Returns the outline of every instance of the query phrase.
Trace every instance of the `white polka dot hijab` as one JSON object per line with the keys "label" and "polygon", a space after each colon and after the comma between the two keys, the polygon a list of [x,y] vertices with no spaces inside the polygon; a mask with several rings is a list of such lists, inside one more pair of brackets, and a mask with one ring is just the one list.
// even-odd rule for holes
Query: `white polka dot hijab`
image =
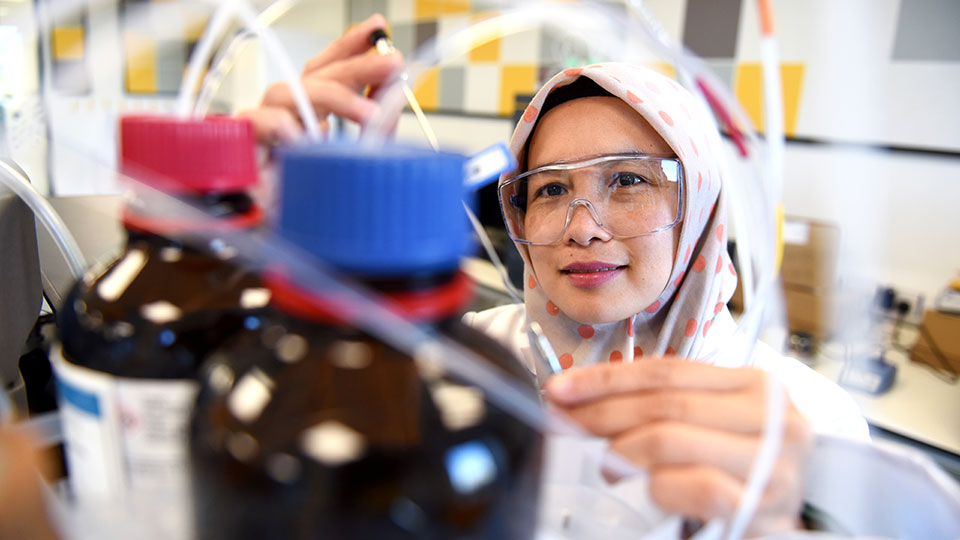
{"label": "white polka dot hijab", "polygon": [[525,244],[515,244],[524,260],[524,303],[530,319],[541,325],[564,369],[603,362],[633,362],[644,356],[674,355],[694,359],[708,350],[715,350],[719,336],[709,334],[713,319],[723,311],[736,286],[736,273],[726,251],[727,232],[725,208],[717,203],[722,183],[717,155],[722,149],[719,135],[708,113],[697,105],[692,95],[674,81],[648,68],[620,63],[607,63],[565,70],[555,76],[540,89],[527,108],[510,141],[510,149],[523,165],[525,148],[547,96],[555,89],[583,77],[591,79],[604,90],[626,102],[649,122],[680,158],[684,173],[684,212],[679,243],[670,278],[657,300],[642,311],[624,320],[600,325],[586,325],[569,318],[550,299],[539,285]]}

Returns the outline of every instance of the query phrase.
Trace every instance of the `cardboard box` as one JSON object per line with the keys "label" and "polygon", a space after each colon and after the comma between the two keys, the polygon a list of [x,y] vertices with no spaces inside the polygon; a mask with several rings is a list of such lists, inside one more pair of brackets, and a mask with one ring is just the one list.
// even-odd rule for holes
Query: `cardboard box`
{"label": "cardboard box", "polygon": [[806,332],[822,340],[828,339],[832,335],[834,326],[834,307],[835,295],[832,290],[825,289],[815,290],[784,285],[784,296],[788,329],[794,332]]}
{"label": "cardboard box", "polygon": [[[912,361],[926,364],[939,369],[960,373],[960,315],[931,310],[927,310],[924,314],[922,326],[925,331],[921,331],[913,348],[911,356]],[[931,338],[939,351],[943,358],[936,354],[930,343]]]}
{"label": "cardboard box", "polygon": [[781,273],[783,283],[787,286],[812,290],[833,289],[837,282],[837,262],[840,234],[838,227],[828,223],[798,218],[786,218],[784,226],[784,249]]}

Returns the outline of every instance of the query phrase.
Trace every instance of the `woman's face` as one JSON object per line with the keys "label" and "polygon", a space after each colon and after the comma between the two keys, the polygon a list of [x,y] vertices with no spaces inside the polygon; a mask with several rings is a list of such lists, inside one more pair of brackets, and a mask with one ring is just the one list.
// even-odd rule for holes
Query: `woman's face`
{"label": "woman's face", "polygon": [[[527,247],[534,271],[548,298],[568,316],[582,323],[601,324],[622,320],[647,308],[658,298],[669,280],[680,234],[681,224],[662,232],[626,239],[614,238],[599,226],[584,207],[578,206],[574,211],[561,241],[553,245]],[[573,160],[599,154],[640,152],[644,153],[674,155],[672,150],[641,115],[616,97],[591,97],[571,100],[552,109],[541,118],[529,143],[528,170],[561,160]]]}

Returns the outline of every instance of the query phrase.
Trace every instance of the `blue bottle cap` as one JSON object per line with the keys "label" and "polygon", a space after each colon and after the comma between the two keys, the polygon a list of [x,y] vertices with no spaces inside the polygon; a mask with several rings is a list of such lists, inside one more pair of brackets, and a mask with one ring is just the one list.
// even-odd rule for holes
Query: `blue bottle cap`
{"label": "blue bottle cap", "polygon": [[280,158],[281,191],[278,233],[309,253],[343,271],[366,277],[404,276],[412,273],[449,271],[458,267],[459,260],[470,248],[469,223],[462,204],[473,192],[464,188],[463,175],[466,158],[461,155],[404,146],[371,147],[336,143],[301,146],[285,149]]}

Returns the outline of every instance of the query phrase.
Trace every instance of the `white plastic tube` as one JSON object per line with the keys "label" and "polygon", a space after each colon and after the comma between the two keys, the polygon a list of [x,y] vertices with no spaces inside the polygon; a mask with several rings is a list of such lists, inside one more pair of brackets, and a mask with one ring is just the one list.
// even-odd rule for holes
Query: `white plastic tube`
{"label": "white plastic tube", "polygon": [[323,137],[317,117],[301,81],[299,72],[275,35],[244,0],[205,0],[217,7],[212,19],[190,61],[189,67],[182,85],[177,109],[181,116],[188,116],[194,108],[191,102],[193,91],[199,81],[199,74],[212,55],[213,44],[225,28],[231,13],[236,14],[242,21],[247,30],[259,36],[263,41],[266,51],[277,63],[281,70],[293,96],[296,106],[309,138],[319,142]]}
{"label": "white plastic tube", "polygon": [[785,389],[776,377],[770,375],[767,379],[766,404],[766,414],[761,445],[755,457],[747,482],[733,518],[730,520],[726,536],[727,540],[735,540],[743,537],[751,520],[754,515],[771,476],[782,446],[787,402]]}
{"label": "white plastic tube", "polygon": [[777,42],[773,36],[766,36],[761,39],[761,57],[763,69],[764,95],[764,128],[766,144],[765,166],[771,201],[779,201],[781,197],[783,178],[783,157],[785,145],[784,118],[784,111],[782,97],[782,85],[779,61],[779,51]]}
{"label": "white plastic tube", "polygon": [[[291,90],[296,106],[309,138],[317,141],[323,138],[317,117],[300,79],[299,71],[293,64],[273,32],[259,19],[246,0],[202,0],[216,7],[214,16],[190,59],[187,72],[181,86],[177,104],[177,110],[181,116],[189,115],[193,108],[190,104],[190,98],[197,83],[203,67],[209,60],[217,37],[222,33],[230,18],[224,15],[217,17],[217,13],[229,14],[233,12],[242,20],[245,27],[263,40],[265,48],[284,74],[284,78]],[[59,0],[55,2],[45,2],[45,16],[40,18],[39,25],[48,32],[54,21],[71,17],[87,9],[112,4],[109,0]]]}
{"label": "white plastic tube", "polygon": [[275,34],[258,19],[248,2],[241,0],[231,0],[236,2],[236,9],[246,28],[252,31],[262,39],[267,52],[277,63],[283,73],[294,98],[297,108],[309,138],[315,141],[321,141],[324,135],[320,129],[316,112],[313,108],[301,81],[299,71],[281,45]]}
{"label": "white plastic tube", "polygon": [[[546,27],[574,38],[599,55],[619,58],[630,52],[618,48],[615,39],[592,39],[601,31],[615,25],[611,35],[626,35],[623,16],[616,16],[618,12],[601,3],[585,2],[578,4],[543,2],[522,2],[518,7],[498,13],[448,34],[438,36],[424,43],[416,52],[407,67],[410,81],[416,81],[425,70],[436,65],[444,58],[456,58],[468,53],[477,46],[497,38],[516,34],[542,27]],[[381,91],[379,98],[381,108],[366,124],[361,140],[365,144],[378,144],[385,140],[396,116],[400,113],[405,102],[401,79],[395,77],[392,83]]]}
{"label": "white plastic tube", "polygon": [[515,303],[523,304],[522,294],[516,288],[510,280],[506,270],[505,266],[500,259],[489,237],[484,230],[482,225],[477,217],[471,209],[464,203],[464,208],[470,222],[481,244],[497,271],[507,293]]}
{"label": "white plastic tube", "polygon": [[176,107],[176,113],[180,118],[185,119],[191,116],[193,97],[193,92],[200,80],[200,75],[211,56],[216,42],[226,30],[232,19],[234,5],[234,1],[224,1],[216,8],[209,22],[196,47],[191,54],[185,74],[181,81]]}
{"label": "white plastic tube", "polygon": [[[224,50],[214,58],[213,64],[205,76],[193,112],[194,116],[201,117],[206,115],[213,100],[225,77],[233,68],[235,59],[245,44],[255,37],[254,33],[248,30],[243,30],[234,36]],[[298,4],[300,0],[276,0],[261,12],[257,17],[258,21],[266,27],[270,26],[293,7]]]}
{"label": "white plastic tube", "polygon": [[21,199],[27,204],[49,233],[66,261],[74,277],[78,279],[82,277],[86,267],[84,257],[75,239],[59,215],[50,204],[32,185],[27,178],[20,170],[5,159],[0,159],[0,181],[9,188]]}

